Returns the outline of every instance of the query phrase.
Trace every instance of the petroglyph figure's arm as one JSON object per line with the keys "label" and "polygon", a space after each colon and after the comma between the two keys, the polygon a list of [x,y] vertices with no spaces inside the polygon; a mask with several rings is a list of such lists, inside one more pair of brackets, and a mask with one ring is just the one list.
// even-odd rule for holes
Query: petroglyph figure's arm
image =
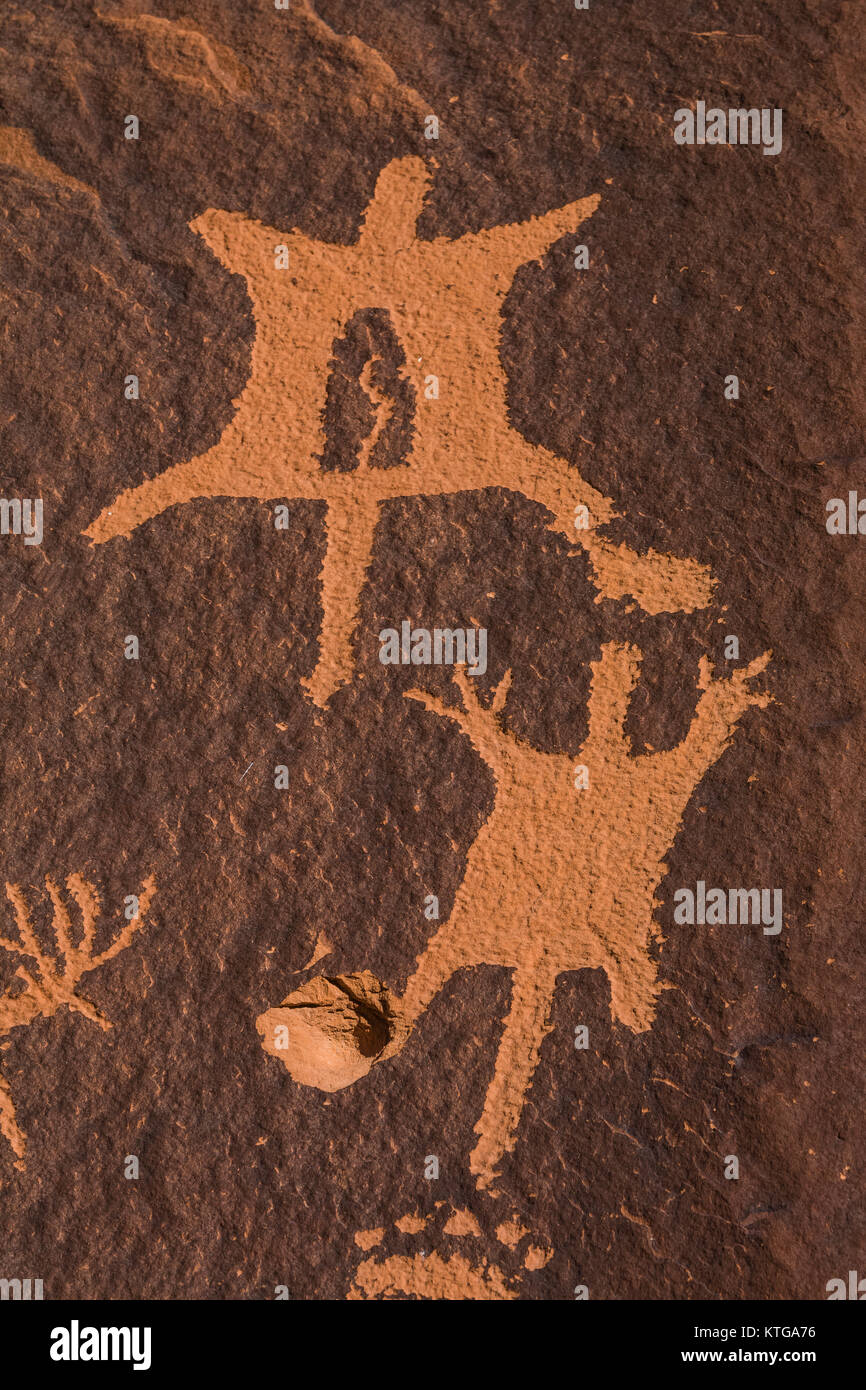
{"label": "petroglyph figure's arm", "polygon": [[754,692],[748,684],[767,667],[772,653],[768,651],[755,659],[746,667],[736,670],[729,679],[715,679],[706,658],[701,659],[699,685],[702,692],[688,734],[676,748],[664,752],[647,755],[639,760],[643,765],[650,761],[659,768],[659,776],[665,778],[665,784],[687,786],[690,793],[703,775],[718,759],[731,742],[737,722],[750,706],[765,707],[773,702],[771,694]]}
{"label": "petroglyph figure's arm", "polygon": [[627,755],[627,740],[624,727],[630,701],[639,678],[642,654],[635,646],[618,643],[607,643],[602,646],[600,659],[590,665],[592,674],[588,706],[589,732],[581,756],[598,761],[602,766],[606,761],[621,762]]}
{"label": "petroglyph figure's arm", "polygon": [[628,742],[624,727],[630,701],[639,678],[642,654],[636,647],[617,643],[603,645],[600,661],[592,664],[592,680],[589,701],[589,733],[581,756],[622,764],[625,760],[645,770],[649,765],[658,768],[660,782],[673,784],[687,776],[691,791],[702,775],[718,758],[730,742],[737,722],[746,709],[753,705],[763,707],[771,702],[772,696],[751,691],[748,683],[766,668],[772,653],[767,652],[726,679],[713,678],[707,658],[701,659],[699,683],[701,694],[691,726],[684,740],[674,749],[633,758],[629,756]]}
{"label": "petroglyph figure's arm", "polygon": [[[648,613],[701,608],[711,601],[714,580],[708,568],[692,559],[682,559],[650,550],[644,556],[626,546],[598,536],[596,528],[615,517],[612,501],[582,478],[578,469],[539,444],[533,444],[510,425],[495,454],[465,462],[466,486],[514,489],[552,512],[551,528],[588,551],[601,593],[610,598],[631,597]],[[544,255],[559,238],[576,230],[597,209],[600,199],[594,195],[526,222],[499,226],[460,238],[454,245],[460,260],[461,270],[481,286],[492,279],[492,288],[503,294],[510,286],[518,267]],[[588,529],[575,527],[575,508],[582,503],[591,515]],[[429,484],[418,490],[433,491]]]}
{"label": "petroglyph figure's arm", "polygon": [[241,497],[248,495],[246,480],[238,471],[233,460],[224,456],[219,444],[211,450],[194,459],[172,466],[154,478],[121,492],[110,505],[99,514],[84,533],[93,543],[100,544],[119,536],[127,536],[139,526],[175,505],[181,505],[196,499],[223,496]]}
{"label": "petroglyph figure's arm", "polygon": [[455,263],[467,267],[481,283],[491,277],[491,267],[495,269],[498,287],[503,296],[510,288],[515,274],[521,266],[541,259],[559,239],[578,230],[596,211],[601,201],[601,194],[592,194],[562,207],[520,222],[502,224],[467,234],[450,243],[454,248]]}
{"label": "petroglyph figure's arm", "polygon": [[[95,544],[129,533],[169,508],[200,498],[325,498],[328,482],[317,461],[323,442],[321,411],[325,397],[331,347],[345,312],[342,289],[348,273],[339,274],[342,258],[355,254],[351,249],[315,242],[297,232],[283,234],[240,214],[210,209],[189,224],[223,266],[244,278],[252,304],[255,328],[249,373],[242,391],[231,401],[235,411],[215,444],[200,455],[172,466],[154,478],[123,491],[84,532]],[[288,247],[290,272],[274,268],[275,243]]]}

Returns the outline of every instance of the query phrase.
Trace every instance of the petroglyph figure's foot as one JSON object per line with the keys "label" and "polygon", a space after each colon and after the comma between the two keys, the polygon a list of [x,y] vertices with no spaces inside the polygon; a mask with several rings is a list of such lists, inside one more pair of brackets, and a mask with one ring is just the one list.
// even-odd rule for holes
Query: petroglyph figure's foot
{"label": "petroglyph figure's foot", "polygon": [[286,998],[280,1006],[267,1010],[255,1020],[264,1050],[281,1061],[296,1082],[328,1092],[344,1089],[368,1073],[374,1064],[401,1045],[408,1031],[400,1015],[398,1000],[368,971],[356,974],[313,978]]}

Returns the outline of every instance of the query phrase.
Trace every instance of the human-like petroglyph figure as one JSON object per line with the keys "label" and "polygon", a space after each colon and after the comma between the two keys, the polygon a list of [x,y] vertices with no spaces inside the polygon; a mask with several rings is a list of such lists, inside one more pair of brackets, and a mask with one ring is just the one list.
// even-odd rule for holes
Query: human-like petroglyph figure
{"label": "human-like petroglyph figure", "polygon": [[[512,972],[510,1004],[469,1165],[482,1187],[491,1184],[502,1156],[514,1147],[519,1119],[546,1032],[557,978],[562,972],[601,967],[609,979],[613,1019],[637,1032],[651,1027],[661,986],[654,952],[653,895],[665,872],[664,856],[674,841],[693,790],[731,741],[737,723],[749,706],[767,706],[771,697],[750,687],[769,660],[768,652],[726,679],[715,678],[705,658],[700,664],[700,698],[687,736],[672,750],[632,757],[623,725],[640,670],[641,652],[633,646],[608,642],[592,667],[588,735],[578,755],[542,753],[504,729],[501,721],[511,676],[502,681],[489,707],[482,704],[464,670],[455,676],[463,702],[450,706],[435,695],[414,689],[407,696],[458,725],[493,772],[496,788],[494,807],[472,846],[451,913],[429,941],[400,999],[369,973],[314,979],[256,1020],[265,1050],[281,1060],[295,1079],[331,1092],[351,1083],[402,1048],[415,1022],[456,970],[483,964],[508,966]],[[588,787],[579,791],[574,775],[576,758],[588,773]]]}
{"label": "human-like petroglyph figure", "polygon": [[[6,895],[12,905],[19,940],[0,935],[0,948],[20,958],[14,975],[0,998],[0,1037],[5,1037],[15,1029],[32,1023],[37,1017],[49,1017],[65,1006],[106,1030],[114,1025],[76,991],[83,975],[102,966],[128,946],[142,922],[155,890],[154,878],[147,880],[138,896],[137,915],[131,918],[111,943],[99,953],[93,949],[101,902],[94,888],[78,874],[68,876],[66,886],[81,915],[81,928],[74,935],[70,915],[56,884],[47,876],[44,882],[52,905],[52,926],[55,950],[50,954],[43,949],[33,929],[23,891],[18,885],[6,884]],[[11,1089],[0,1073],[0,1131],[15,1152],[17,1166],[21,1168],[26,1148],[25,1137],[17,1124]]]}
{"label": "human-like petroglyph figure", "polygon": [[[532,444],[509,424],[507,381],[499,351],[503,304],[519,266],[536,259],[592,215],[601,200],[593,195],[525,222],[495,227],[455,238],[417,239],[416,224],[430,180],[426,164],[418,157],[393,160],[381,173],[355,245],[329,244],[267,227],[239,213],[207,210],[191,224],[225,266],[246,278],[256,326],[250,376],[220,441],[206,452],[124,492],[93,522],[86,533],[96,544],[124,535],[170,507],[198,498],[318,499],[327,502],[319,660],[306,688],[319,705],[352,677],[351,644],[381,502],[398,497],[447,494],[490,488],[512,490],[542,505],[552,517],[548,525],[587,550],[599,590],[608,597],[631,595],[647,612],[693,609],[709,603],[713,581],[700,563],[650,551],[643,556],[599,536],[596,527],[614,517],[612,502],[582,480],[578,470],[540,445]],[[323,423],[334,343],[354,316],[369,309],[387,314],[416,383],[411,447],[402,466],[377,467],[372,456],[388,425],[389,401],[378,388],[375,361],[361,375],[373,410],[371,436],[352,469],[322,468],[326,443]]]}

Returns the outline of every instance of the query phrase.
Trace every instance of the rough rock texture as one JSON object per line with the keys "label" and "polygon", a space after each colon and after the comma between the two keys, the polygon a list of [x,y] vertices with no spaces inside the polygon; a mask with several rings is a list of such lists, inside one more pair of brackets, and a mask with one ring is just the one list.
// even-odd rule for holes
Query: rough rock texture
{"label": "rough rock texture", "polygon": [[[864,538],[827,534],[825,502],[866,486],[862,324],[863,8],[840,0],[591,0],[589,11],[525,0],[293,1],[285,12],[268,0],[7,0],[0,13],[0,427],[3,498],[44,499],[43,543],[0,535],[0,617],[4,743],[0,1011],[0,1277],[43,1278],[46,1297],[237,1298],[522,1298],[812,1298],[863,1260],[863,948]],[[382,665],[378,633],[407,619],[419,628],[485,627],[488,670],[456,681],[449,666]],[[783,109],[784,149],[674,144],[674,111],[697,104]],[[676,924],[673,893],[697,884],[782,889],[785,926]]]}

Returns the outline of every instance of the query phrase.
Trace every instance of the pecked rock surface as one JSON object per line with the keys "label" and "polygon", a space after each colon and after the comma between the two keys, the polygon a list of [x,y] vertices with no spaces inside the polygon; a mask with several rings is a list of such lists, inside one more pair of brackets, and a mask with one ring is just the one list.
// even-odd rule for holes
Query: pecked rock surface
{"label": "pecked rock surface", "polygon": [[[863,537],[828,534],[826,502],[866,490],[862,337],[863,17],[844,0],[653,0],[650,4],[346,3],[99,0],[8,2],[0,14],[0,265],[2,498],[42,500],[42,536],[0,535],[3,755],[0,935],[0,1277],[43,1278],[46,1298],[299,1298],[674,1299],[818,1298],[862,1258],[863,824]],[[698,104],[783,110],[783,147],[675,144],[674,112]],[[486,657],[476,676],[442,662],[383,665],[379,633],[485,629]],[[675,893],[698,886],[782,892],[782,929],[764,922],[677,922]]]}

